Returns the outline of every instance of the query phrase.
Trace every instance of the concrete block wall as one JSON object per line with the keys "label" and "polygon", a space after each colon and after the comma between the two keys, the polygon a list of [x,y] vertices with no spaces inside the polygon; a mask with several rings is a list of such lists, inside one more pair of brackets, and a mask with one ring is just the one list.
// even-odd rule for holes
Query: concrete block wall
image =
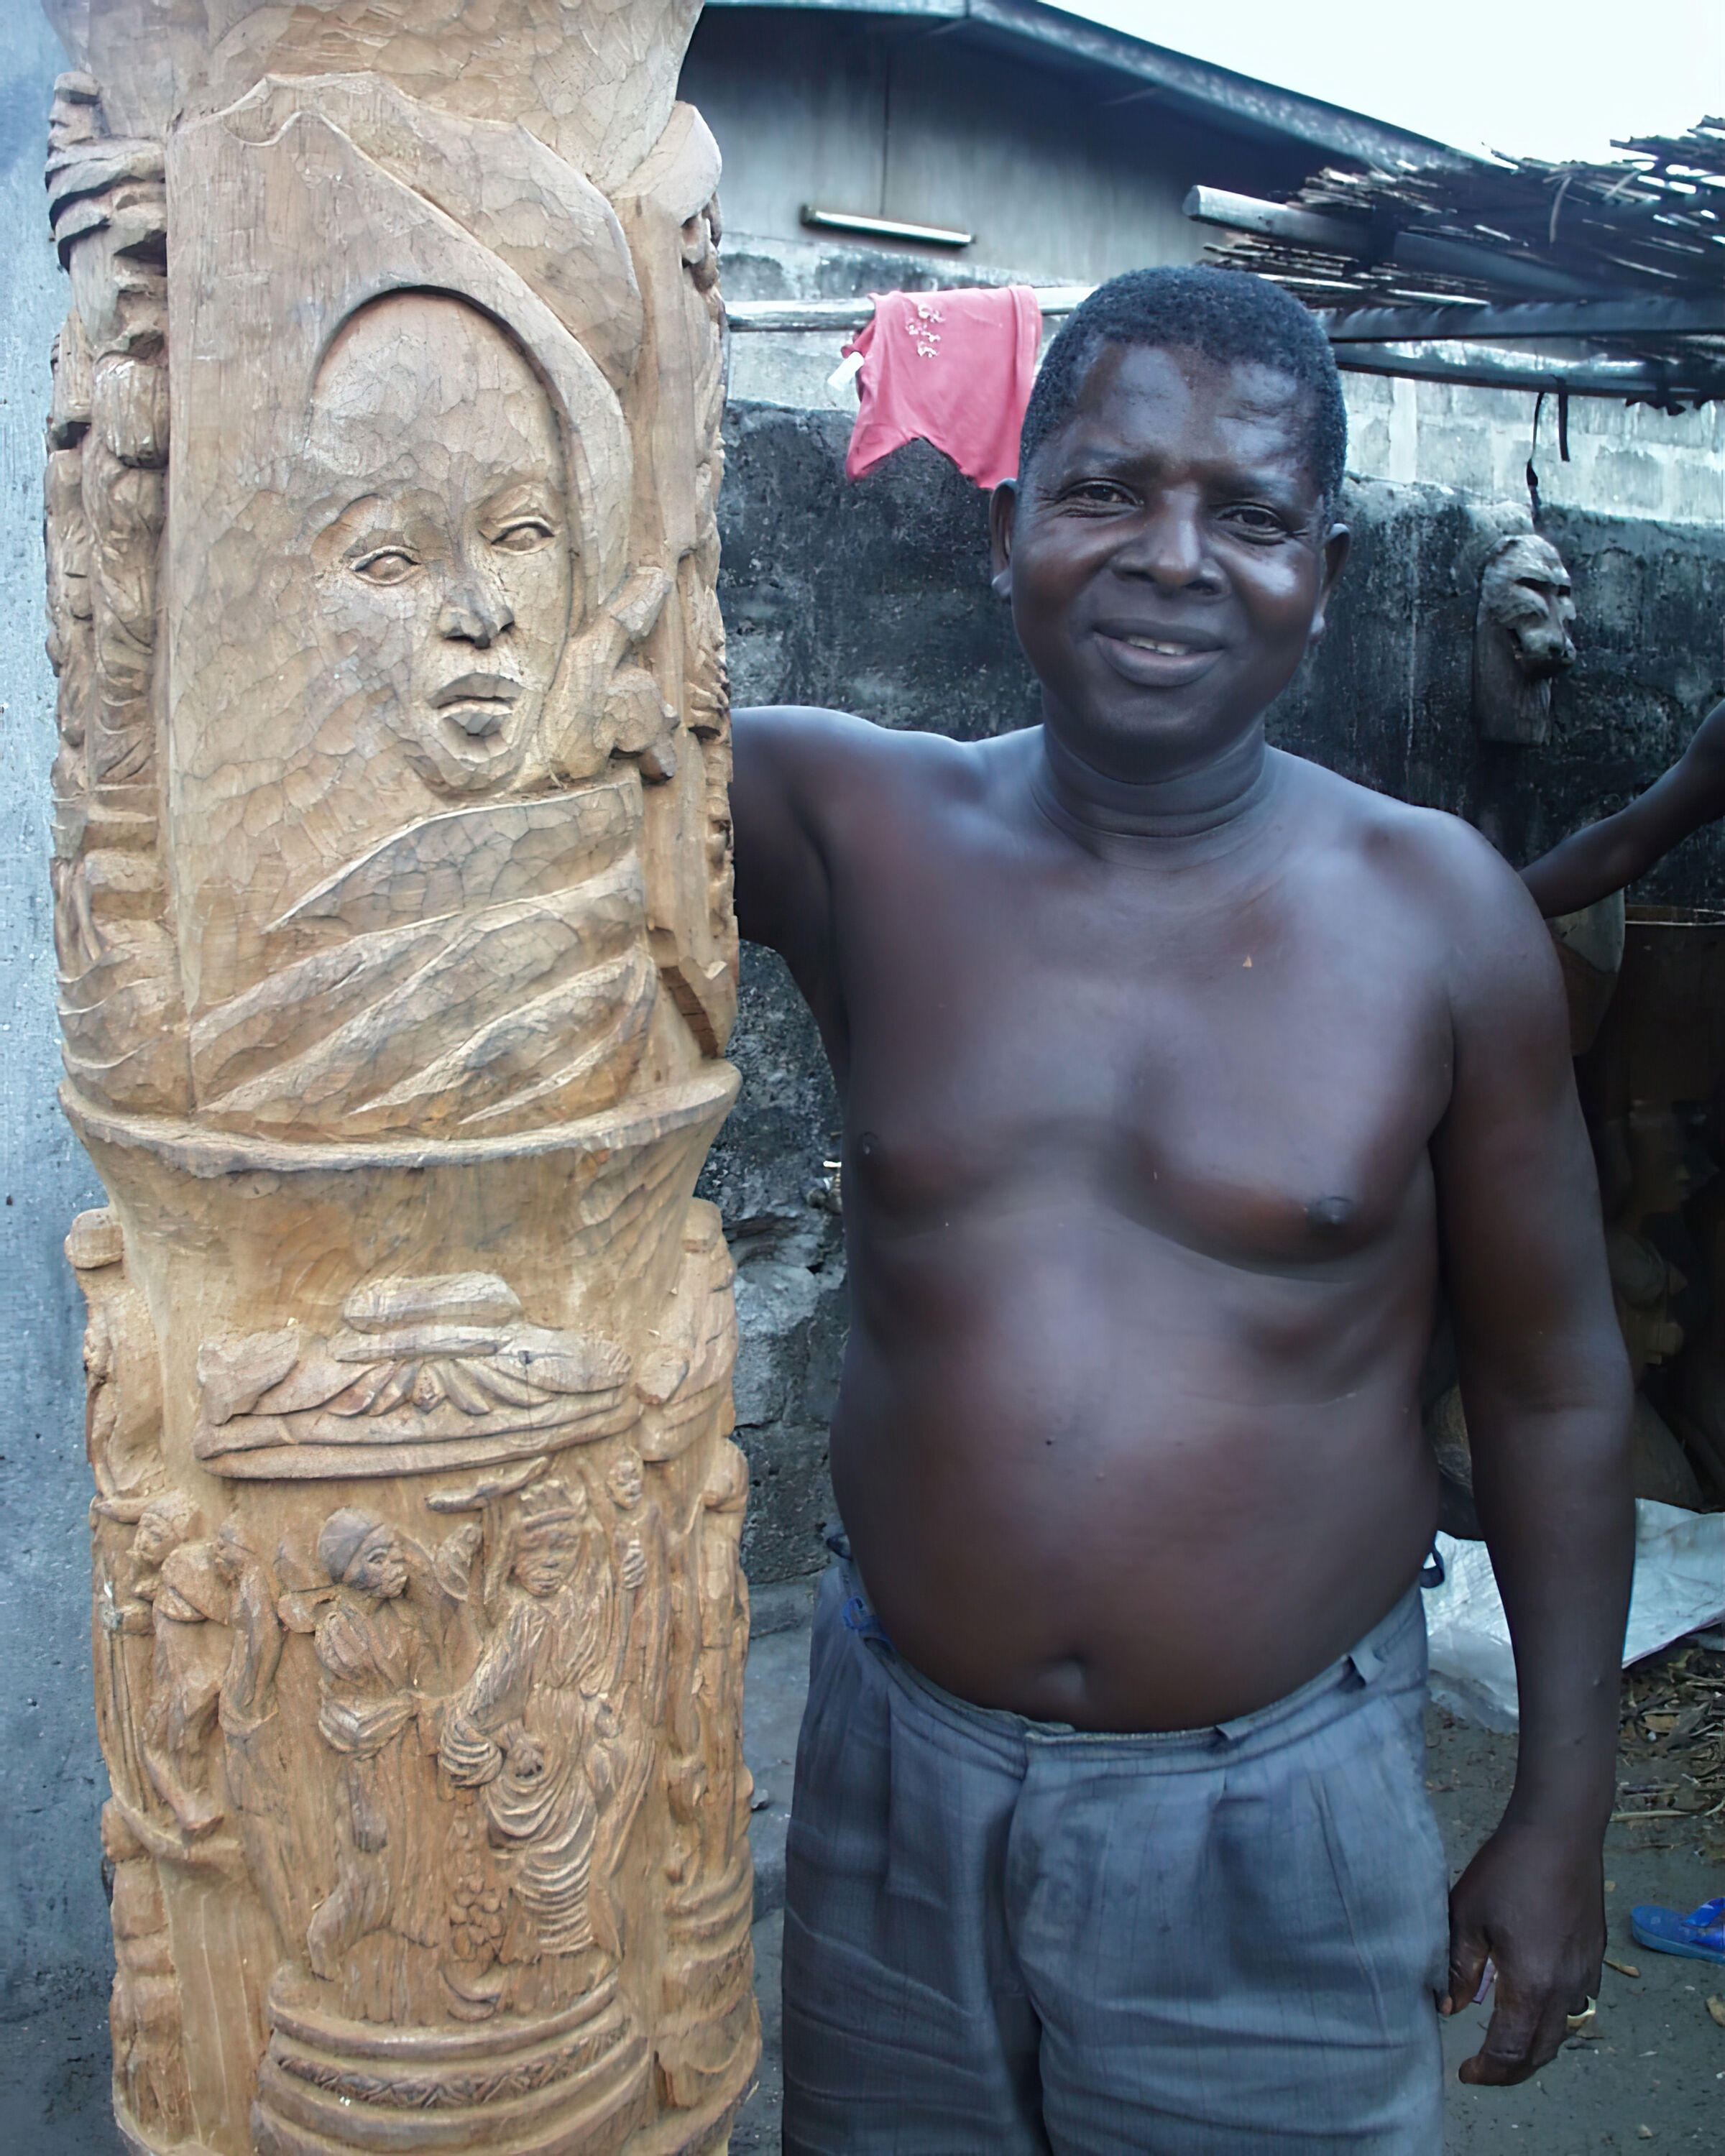
{"label": "concrete block wall", "polygon": [[[1543,500],[1553,506],[1687,524],[1725,526],[1725,402],[1672,418],[1649,408],[1590,397],[1569,402],[1567,463],[1560,456],[1556,398],[1546,398],[1535,459]],[[1532,446],[1533,394],[1348,373],[1343,378],[1350,424],[1349,471],[1357,478],[1444,486],[1490,498],[1527,499],[1523,473]],[[942,264],[925,255],[726,234],[725,289],[732,299],[850,299],[880,290],[1011,283],[1013,272],[979,264]],[[844,333],[737,331],[732,342],[731,395],[741,401],[855,415],[855,386],[830,388],[828,379],[839,362]]]}

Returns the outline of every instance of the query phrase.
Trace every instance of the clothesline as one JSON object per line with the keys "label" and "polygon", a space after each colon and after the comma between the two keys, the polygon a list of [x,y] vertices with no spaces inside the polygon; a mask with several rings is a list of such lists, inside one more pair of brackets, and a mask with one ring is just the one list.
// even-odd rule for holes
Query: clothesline
{"label": "clothesline", "polygon": [[[726,316],[732,331],[824,331],[855,330],[867,324],[874,314],[871,301],[865,298],[823,301],[738,300],[726,302]],[[1043,316],[1069,315],[1090,295],[1094,286],[1070,285],[1032,289]]]}
{"label": "clothesline", "polygon": [[[1459,386],[1526,390],[1663,403],[1669,393],[1665,367],[1640,360],[1539,352],[1528,346],[1586,335],[1594,326],[1584,316],[1612,311],[1611,302],[1497,305],[1464,300],[1422,310],[1374,308],[1319,313],[1343,371],[1443,382]],[[834,300],[737,300],[726,305],[730,328],[736,332],[848,332],[861,329],[872,318],[872,304],[865,298]],[[1093,285],[1064,285],[1032,289],[1044,319],[1069,316],[1090,295]]]}

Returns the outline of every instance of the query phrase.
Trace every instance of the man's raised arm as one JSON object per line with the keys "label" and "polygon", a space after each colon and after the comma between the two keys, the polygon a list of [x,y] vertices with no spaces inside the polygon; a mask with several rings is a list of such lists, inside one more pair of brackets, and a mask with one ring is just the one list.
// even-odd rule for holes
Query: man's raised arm
{"label": "man's raised arm", "polygon": [[1502,1821],[1452,1891],[1449,2011],[1471,1999],[1489,1954],[1499,1971],[1494,2009],[1482,2050],[1461,2069],[1470,2082],[1518,2082],[1550,2060],[1565,2037],[1565,2019],[1596,1992],[1604,1938],[1600,1850],[1613,1800],[1621,1647],[1633,1558],[1633,1512],[1627,1460],[1631,1384],[1609,1287],[1594,1170],[1574,1087],[1560,975],[1546,932],[1517,881],[1482,840],[1458,844],[1451,904],[1455,1068],[1450,1104],[1433,1143],[1445,1268],[1472,1454],[1476,1505],[1510,1624],[1520,1691],[1520,1750],[1516,1784]]}

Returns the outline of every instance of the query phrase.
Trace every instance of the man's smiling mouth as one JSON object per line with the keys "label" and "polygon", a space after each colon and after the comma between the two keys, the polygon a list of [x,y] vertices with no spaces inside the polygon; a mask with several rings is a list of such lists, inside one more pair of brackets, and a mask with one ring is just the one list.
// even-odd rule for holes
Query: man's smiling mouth
{"label": "man's smiling mouth", "polygon": [[1111,670],[1135,685],[1149,689],[1180,687],[1205,674],[1221,655],[1222,645],[1209,639],[1156,634],[1121,627],[1099,627],[1095,633],[1101,654]]}

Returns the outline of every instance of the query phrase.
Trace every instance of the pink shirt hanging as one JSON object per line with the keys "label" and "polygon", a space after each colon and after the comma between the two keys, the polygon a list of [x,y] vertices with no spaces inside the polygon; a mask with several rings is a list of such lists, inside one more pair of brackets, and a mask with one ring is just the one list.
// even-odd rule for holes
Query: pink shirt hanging
{"label": "pink shirt hanging", "polygon": [[1033,290],[1016,285],[1006,288],[873,295],[874,316],[845,351],[861,354],[860,403],[846,459],[846,475],[855,480],[909,439],[923,438],[944,454],[976,485],[987,490],[1017,475],[1020,427],[1034,378],[1043,321]]}

